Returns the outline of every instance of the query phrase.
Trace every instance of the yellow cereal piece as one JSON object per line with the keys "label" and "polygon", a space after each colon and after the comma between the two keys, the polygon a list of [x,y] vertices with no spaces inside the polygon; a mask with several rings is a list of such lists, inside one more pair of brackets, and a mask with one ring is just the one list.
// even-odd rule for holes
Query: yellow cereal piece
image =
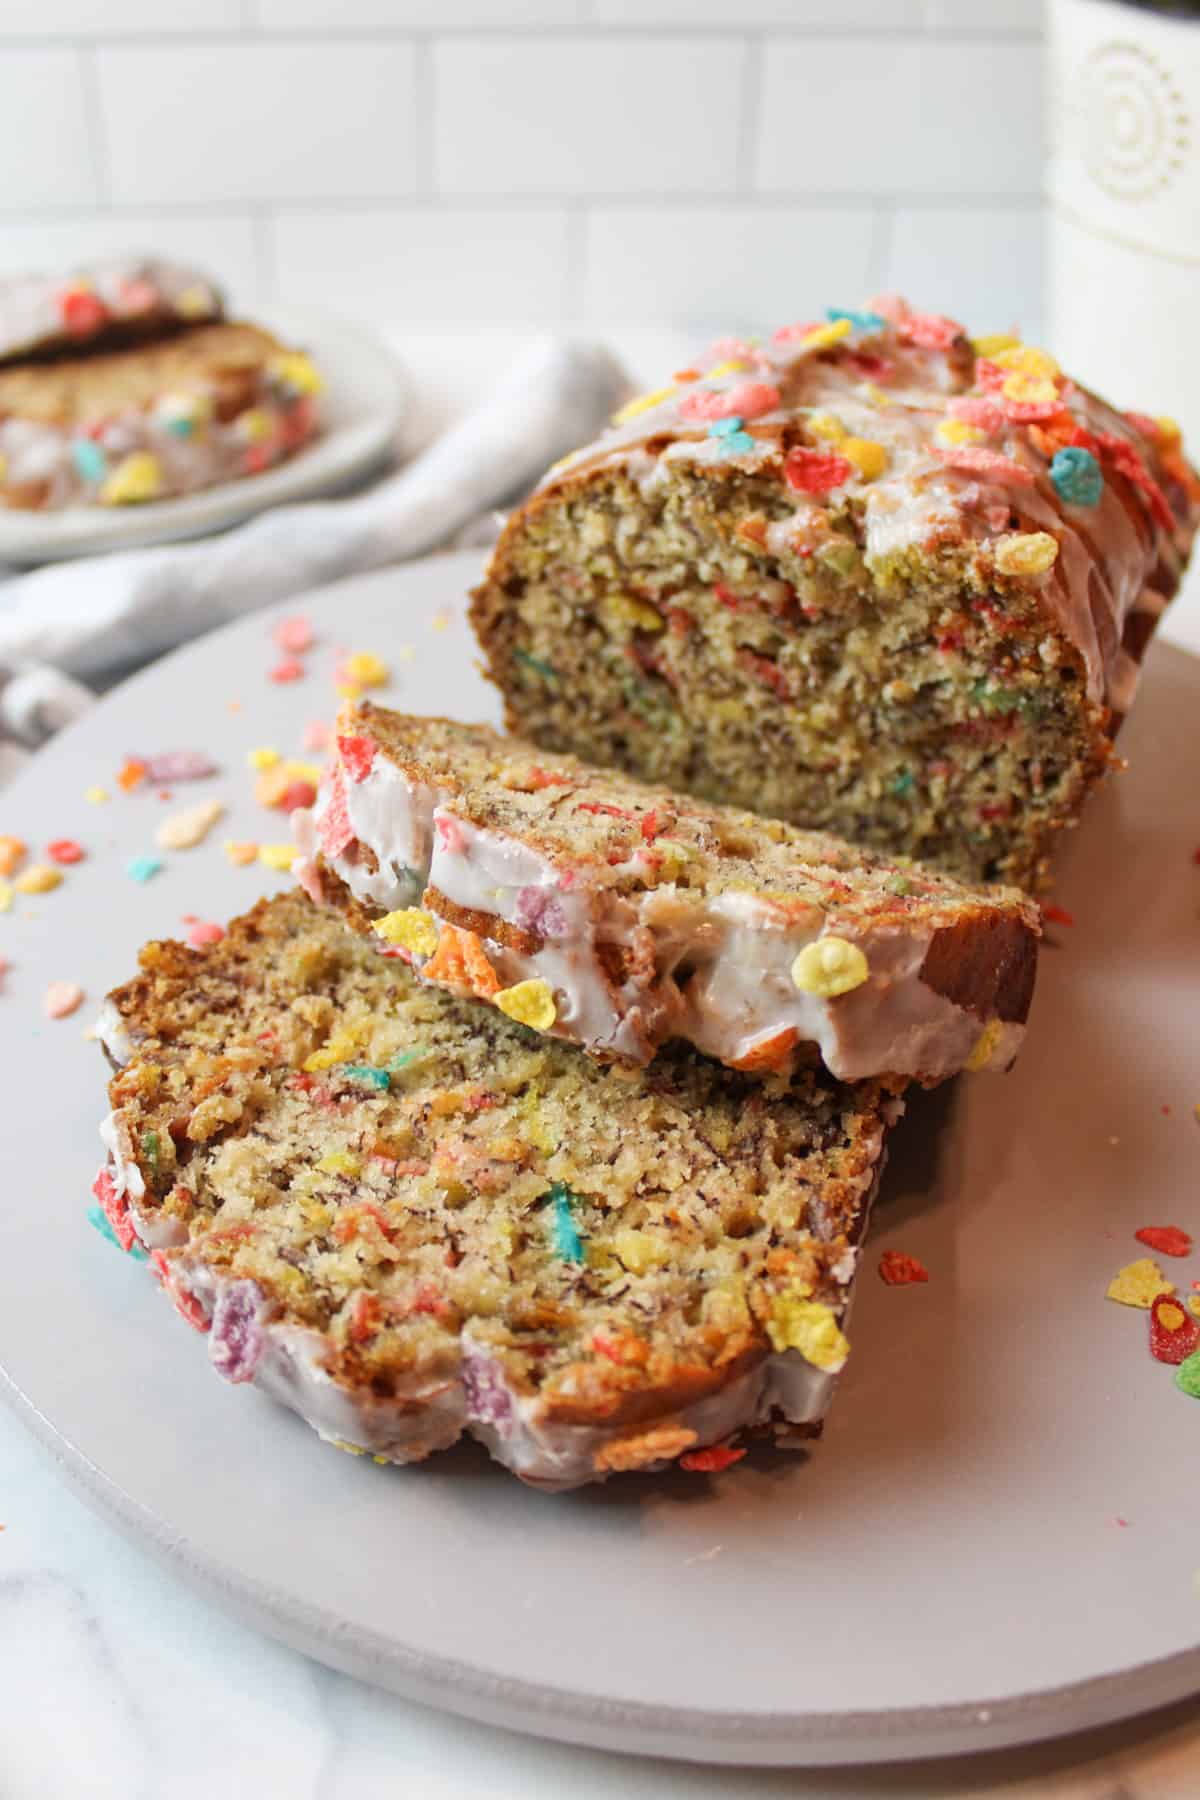
{"label": "yellow cereal piece", "polygon": [[849,435],[838,442],[838,451],[853,464],[861,478],[867,481],[877,479],[888,467],[888,453],[883,445],[874,441]]}
{"label": "yellow cereal piece", "polygon": [[541,978],[522,981],[509,988],[499,990],[494,997],[494,1005],[507,1016],[540,1031],[548,1031],[556,1021],[557,1013],[552,988]]}
{"label": "yellow cereal piece", "polygon": [[345,1062],[354,1060],[361,1046],[362,1034],[360,1029],[342,1028],[333,1033],[322,1048],[311,1053],[302,1065],[306,1072],[319,1072]]}
{"label": "yellow cereal piece", "polygon": [[1194,1293],[1188,1297],[1187,1302],[1188,1307],[1194,1316],[1200,1318],[1200,1294]]}
{"label": "yellow cereal piece", "polygon": [[626,403],[614,414],[611,423],[616,426],[622,425],[663,403],[679,391],[676,385],[671,385],[638,395]]}
{"label": "yellow cereal piece", "polygon": [[849,1353],[849,1343],[839,1327],[834,1312],[827,1304],[809,1299],[794,1291],[774,1297],[767,1323],[767,1331],[775,1350],[796,1349],[811,1365],[832,1373],[842,1369]]}
{"label": "yellow cereal piece", "polygon": [[328,1154],[319,1160],[316,1165],[317,1170],[325,1173],[344,1174],[351,1177],[357,1176],[361,1171],[361,1159],[353,1153],[344,1151],[336,1151]]}
{"label": "yellow cereal piece", "polygon": [[156,842],[160,848],[175,850],[194,847],[200,844],[225,810],[223,803],[214,798],[169,816],[159,827],[156,833]]}
{"label": "yellow cereal piece", "polygon": [[1175,1293],[1175,1285],[1165,1277],[1152,1258],[1141,1258],[1123,1267],[1110,1282],[1106,1291],[1106,1297],[1125,1305],[1148,1310],[1159,1295]]}
{"label": "yellow cereal piece", "polygon": [[263,408],[250,408],[240,413],[235,422],[235,427],[240,437],[252,444],[264,442],[273,434],[275,422],[270,413]]}
{"label": "yellow cereal piece", "polygon": [[1020,372],[1030,376],[1052,379],[1061,373],[1058,363],[1047,353],[1034,347],[1018,343],[1011,346],[1002,347],[989,354],[988,359],[1000,367],[1015,372]]}
{"label": "yellow cereal piece", "polygon": [[983,336],[972,340],[972,346],[977,356],[996,361],[998,353],[1019,348],[1022,341],[1014,334],[997,333]]}
{"label": "yellow cereal piece", "polygon": [[12,906],[14,898],[14,890],[8,882],[0,879],[0,913],[8,912]]}
{"label": "yellow cereal piece", "polygon": [[257,860],[258,847],[257,842],[249,841],[226,840],[223,846],[224,853],[231,864],[238,867],[247,866]]}
{"label": "yellow cereal piece", "polygon": [[1051,534],[1043,532],[1007,534],[997,541],[994,553],[995,567],[1001,574],[1015,576],[1031,576],[1043,574],[1052,566],[1058,555],[1058,542]]}
{"label": "yellow cereal piece", "polygon": [[44,864],[33,864],[15,879],[13,886],[17,892],[28,895],[49,892],[61,884],[63,880],[62,872],[50,865]]}
{"label": "yellow cereal piece", "polygon": [[637,630],[660,634],[665,628],[665,620],[654,606],[631,595],[618,593],[609,597],[605,605],[605,610],[616,622]]}
{"label": "yellow cereal piece", "polygon": [[981,1031],[964,1065],[967,1071],[975,1072],[987,1067],[998,1045],[1002,1035],[1002,1023],[994,1018]]}
{"label": "yellow cereal piece", "polygon": [[869,382],[863,382],[859,384],[858,392],[875,406],[884,407],[890,405],[890,398],[877,384]]}
{"label": "yellow cereal piece", "polygon": [[324,381],[312,360],[307,354],[297,351],[289,351],[276,356],[269,365],[269,373],[297,392],[304,395],[315,395],[323,391]]}
{"label": "yellow cereal piece", "polygon": [[347,657],[342,666],[345,676],[352,682],[363,688],[372,688],[385,685],[391,676],[388,666],[379,656],[369,652],[356,652]]}
{"label": "yellow cereal piece", "polygon": [[130,454],[120,461],[101,486],[99,496],[102,504],[113,505],[137,504],[154,500],[159,495],[162,485],[162,471],[158,459],[149,452],[137,451]]}
{"label": "yellow cereal piece", "polygon": [[948,448],[977,443],[984,440],[987,434],[979,427],[957,418],[948,417],[939,422],[935,430],[935,436],[939,444]]}
{"label": "yellow cereal piece", "polygon": [[0,835],[0,876],[6,877],[13,874],[27,853],[27,846],[23,841],[13,835]]}
{"label": "yellow cereal piece", "polygon": [[0,486],[6,481],[7,473],[7,458],[0,454]]}
{"label": "yellow cereal piece", "polygon": [[247,761],[250,767],[261,772],[274,767],[280,763],[281,757],[279,750],[272,746],[263,746],[249,750],[247,754]]}
{"label": "yellow cereal piece", "polygon": [[751,363],[743,359],[730,359],[717,364],[705,372],[705,379],[717,378],[729,374],[739,373],[748,371],[752,367]]}
{"label": "yellow cereal piece", "polygon": [[94,805],[106,804],[110,798],[109,792],[101,786],[93,785],[85,789],[84,797],[87,802]]}
{"label": "yellow cereal piece", "polygon": [[801,349],[818,350],[834,345],[850,335],[852,328],[851,320],[842,319],[815,327],[800,340]]}
{"label": "yellow cereal piece", "polygon": [[670,1243],[654,1233],[631,1228],[625,1228],[614,1232],[611,1246],[622,1263],[632,1274],[640,1274],[669,1262],[672,1254]]}
{"label": "yellow cereal piece", "polygon": [[838,936],[826,936],[806,945],[795,958],[791,966],[791,978],[797,989],[824,997],[835,997],[856,989],[868,979],[869,967],[867,959],[860,947]]}
{"label": "yellow cereal piece", "polygon": [[1002,396],[1012,402],[1039,406],[1055,404],[1058,400],[1058,388],[1053,380],[1017,370],[1007,376],[1001,388]]}
{"label": "yellow cereal piece", "polygon": [[391,912],[373,922],[373,930],[388,942],[399,945],[417,955],[432,956],[438,945],[439,927],[430,913],[418,908],[407,908]]}
{"label": "yellow cereal piece", "polygon": [[267,867],[280,872],[285,872],[291,869],[299,854],[298,846],[288,843],[261,844],[258,849],[258,860]]}
{"label": "yellow cereal piece", "polygon": [[185,318],[194,319],[205,316],[212,311],[213,302],[211,291],[199,283],[183,290],[176,298],[174,303],[176,311]]}
{"label": "yellow cereal piece", "polygon": [[808,416],[807,423],[808,434],[819,439],[838,442],[844,437],[844,428],[840,420],[833,414],[826,411],[817,411]]}
{"label": "yellow cereal piece", "polygon": [[1176,420],[1168,416],[1159,416],[1154,420],[1158,428],[1160,446],[1165,449],[1180,448],[1182,444],[1182,431]]}

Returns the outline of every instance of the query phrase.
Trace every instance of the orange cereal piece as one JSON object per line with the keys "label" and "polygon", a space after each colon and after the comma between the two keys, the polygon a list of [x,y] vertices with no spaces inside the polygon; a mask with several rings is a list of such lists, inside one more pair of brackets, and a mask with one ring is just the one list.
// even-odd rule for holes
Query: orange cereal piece
{"label": "orange cereal piece", "polygon": [[425,978],[453,987],[465,988],[481,999],[491,999],[500,989],[501,983],[483,949],[482,940],[472,931],[444,923],[441,928],[436,951],[425,965],[422,973]]}

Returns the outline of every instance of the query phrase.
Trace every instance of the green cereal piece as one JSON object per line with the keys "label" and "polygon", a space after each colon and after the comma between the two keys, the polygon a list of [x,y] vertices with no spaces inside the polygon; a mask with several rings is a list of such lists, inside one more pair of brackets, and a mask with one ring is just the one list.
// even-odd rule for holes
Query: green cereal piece
{"label": "green cereal piece", "polygon": [[141,1143],[142,1150],[149,1164],[152,1178],[157,1178],[159,1171],[159,1140],[157,1132],[148,1129],[142,1134]]}
{"label": "green cereal piece", "polygon": [[362,1082],[382,1092],[388,1090],[390,1079],[389,1070],[377,1068],[368,1065],[348,1064],[344,1066],[344,1073],[348,1078]]}
{"label": "green cereal piece", "polygon": [[513,650],[514,658],[523,665],[529,668],[547,680],[557,683],[558,673],[550,664],[530,653],[518,647]]}
{"label": "green cereal piece", "polygon": [[552,1237],[554,1251],[564,1261],[579,1263],[584,1262],[584,1248],[583,1241],[572,1215],[572,1203],[579,1199],[566,1184],[557,1181],[551,1188],[548,1196],[553,1206]]}
{"label": "green cereal piece", "polygon": [[892,795],[903,796],[910,792],[915,784],[915,778],[910,770],[906,769],[900,772],[892,783],[891,789]]}
{"label": "green cereal piece", "polygon": [[1196,1351],[1185,1359],[1179,1366],[1175,1378],[1175,1384],[1186,1394],[1200,1400],[1200,1351]]}

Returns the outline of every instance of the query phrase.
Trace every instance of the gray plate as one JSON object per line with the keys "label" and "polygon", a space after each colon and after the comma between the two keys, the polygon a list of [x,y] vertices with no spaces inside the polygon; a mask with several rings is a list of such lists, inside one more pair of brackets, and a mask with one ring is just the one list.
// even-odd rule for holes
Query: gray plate
{"label": "gray plate", "polygon": [[[302,721],[331,714],[335,643],[391,656],[396,704],[472,718],[496,711],[473,667],[459,599],[479,564],[461,555],[342,585],[310,607],[325,638],[305,683],[279,688],[264,679],[277,657],[263,616],[209,637],[138,676],[47,749],[0,799],[0,828],[36,841],[75,834],[92,852],[59,890],[0,917],[0,952],[12,961],[0,1007],[5,1079],[0,1265],[0,1357],[15,1407],[88,1498],[210,1593],[294,1646],[400,1693],[500,1724],[606,1747],[742,1762],[861,1761],[992,1746],[1081,1728],[1200,1688],[1200,1597],[1193,1583],[1200,1410],[1147,1353],[1147,1316],[1104,1301],[1115,1268],[1143,1253],[1132,1232],[1148,1222],[1200,1230],[1197,918],[1195,717],[1200,716],[1200,662],[1164,646],[1154,651],[1123,748],[1132,768],[1097,799],[1067,856],[1058,898],[1078,923],[1050,931],[1027,1051],[1010,1077],[977,1076],[915,1101],[896,1146],[854,1314],[854,1351],[825,1440],[809,1458],[758,1455],[724,1476],[627,1477],[565,1498],[528,1491],[468,1446],[412,1470],[385,1469],[326,1449],[298,1420],[251,1392],[226,1388],[142,1267],[122,1258],[83,1222],[104,1101],[101,1057],[80,1031],[106,987],[130,975],[142,940],[178,931],[183,913],[226,918],[279,878],[225,863],[222,836],[285,838],[281,819],[253,807],[245,751],[263,743],[298,752]],[[123,870],[167,811],[213,791],[231,801],[231,819],[141,888]],[[177,790],[170,808],[151,793],[117,794],[111,778],[126,751],[206,747],[225,765],[220,779]],[[875,1276],[877,1252],[890,1244],[924,1258],[930,1284],[889,1290]],[[60,977],[87,984],[89,1011],[49,1024],[39,1010],[45,984]],[[1183,1289],[1200,1273],[1200,1256],[1168,1265]],[[82,799],[93,781],[115,791],[105,808]],[[430,622],[449,600],[448,629]]]}

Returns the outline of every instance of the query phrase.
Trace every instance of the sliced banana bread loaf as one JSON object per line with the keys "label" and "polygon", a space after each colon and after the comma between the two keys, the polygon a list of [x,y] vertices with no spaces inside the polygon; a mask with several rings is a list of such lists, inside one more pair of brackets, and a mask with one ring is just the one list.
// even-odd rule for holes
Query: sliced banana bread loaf
{"label": "sliced banana bread loaf", "polygon": [[101,1037],[118,1071],[110,1085],[109,1158],[95,1189],[121,1242],[147,1245],[153,1269],[228,1381],[253,1381],[340,1445],[398,1463],[416,1460],[470,1432],[523,1479],[560,1488],[720,1447],[743,1428],[772,1428],[783,1441],[816,1435],[847,1348],[842,1327],[887,1127],[902,1107],[886,1083],[847,1087],[816,1071],[766,1081],[728,1071],[687,1049],[663,1052],[646,1072],[606,1067],[489,1009],[419,984],[401,962],[387,959],[296,891],[259,904],[215,945],[197,952],[172,941],[147,945],[138,977],[108,997]]}
{"label": "sliced banana bread loaf", "polygon": [[1033,987],[1039,929],[1037,909],[1017,890],[981,890],[793,826],[692,799],[466,724],[403,716],[366,703],[342,713],[333,772],[297,828],[306,855],[297,874],[313,898],[330,902],[425,977],[601,1055],[645,1063],[668,1039],[683,1038],[736,1069],[786,1071],[816,1045],[832,1073],[846,1080],[892,1074],[938,1080],[966,1068],[1007,1068],[1020,1045]]}
{"label": "sliced banana bread loaf", "polygon": [[832,309],[824,321],[786,326],[765,343],[722,342],[708,361],[626,406],[605,435],[557,465],[505,529],[471,615],[513,729],[548,749],[567,750],[696,793],[916,857],[967,879],[1041,884],[1055,841],[1109,762],[1112,736],[1132,698],[1142,654],[1160,611],[1176,588],[1200,515],[1200,490],[1171,421],[1118,412],[1070,380],[1050,356],[1009,336],[971,340],[959,324],[888,298],[859,313]]}

